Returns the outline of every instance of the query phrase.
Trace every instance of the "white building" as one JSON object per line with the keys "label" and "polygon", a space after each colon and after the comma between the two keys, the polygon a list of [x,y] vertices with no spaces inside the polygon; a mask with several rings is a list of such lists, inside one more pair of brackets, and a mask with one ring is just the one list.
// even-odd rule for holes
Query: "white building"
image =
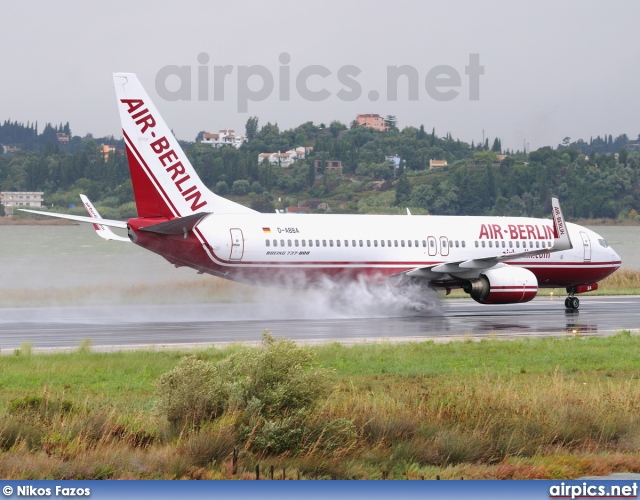
{"label": "white building", "polygon": [[267,153],[260,153],[258,156],[258,163],[261,164],[266,158],[272,165],[279,165],[283,168],[286,168],[292,165],[296,160],[304,159],[309,152],[313,150],[313,147],[307,146],[309,147],[299,147],[285,152]]}
{"label": "white building", "polygon": [[245,140],[245,136],[236,135],[234,130],[226,129],[222,129],[216,134],[211,133],[207,133],[203,134],[203,138],[202,143],[211,144],[215,148],[219,148],[225,145],[232,145],[238,149]]}
{"label": "white building", "polygon": [[0,192],[0,202],[4,207],[5,215],[9,217],[13,215],[13,211],[15,206],[34,207],[42,207],[43,199],[43,192]]}

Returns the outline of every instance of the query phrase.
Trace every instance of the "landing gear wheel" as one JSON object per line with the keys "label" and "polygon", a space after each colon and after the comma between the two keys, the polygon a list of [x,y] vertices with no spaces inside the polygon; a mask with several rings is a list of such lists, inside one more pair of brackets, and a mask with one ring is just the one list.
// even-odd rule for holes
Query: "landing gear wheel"
{"label": "landing gear wheel", "polygon": [[567,309],[577,311],[579,308],[580,302],[578,298],[578,297],[573,296],[571,297],[567,297],[565,300],[565,306]]}

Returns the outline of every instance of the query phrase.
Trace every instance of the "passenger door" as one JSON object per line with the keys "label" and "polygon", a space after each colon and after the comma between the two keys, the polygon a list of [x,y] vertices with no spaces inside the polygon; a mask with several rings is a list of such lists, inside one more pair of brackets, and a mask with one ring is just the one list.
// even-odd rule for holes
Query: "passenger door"
{"label": "passenger door", "polygon": [[244,240],[242,230],[235,228],[230,229],[231,239],[231,250],[229,259],[233,261],[239,261],[242,259],[244,251]]}

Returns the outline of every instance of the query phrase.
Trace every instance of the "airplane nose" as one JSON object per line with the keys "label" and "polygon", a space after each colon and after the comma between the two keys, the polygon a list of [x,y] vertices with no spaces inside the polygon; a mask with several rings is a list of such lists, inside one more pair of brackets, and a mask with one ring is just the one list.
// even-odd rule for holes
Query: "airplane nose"
{"label": "airplane nose", "polygon": [[618,255],[616,251],[611,248],[612,260],[618,262],[616,261],[621,261],[621,259],[619,255]]}

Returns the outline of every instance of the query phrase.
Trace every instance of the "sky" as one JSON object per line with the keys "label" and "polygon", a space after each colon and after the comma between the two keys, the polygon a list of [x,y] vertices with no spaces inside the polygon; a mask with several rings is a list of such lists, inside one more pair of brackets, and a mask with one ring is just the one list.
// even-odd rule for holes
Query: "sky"
{"label": "sky", "polygon": [[[487,0],[480,2],[387,0],[302,2],[298,0],[248,1],[114,1],[99,3],[73,0],[60,2],[28,1],[4,2],[0,19],[0,96],[0,120],[46,123],[69,122],[73,135],[121,136],[112,78],[114,72],[135,72],[178,139],[194,140],[198,132],[231,128],[243,132],[248,117],[258,116],[260,127],[270,121],[284,130],[308,121],[327,124],[336,119],[348,125],[360,112],[396,116],[399,128],[424,125],[426,130],[467,141],[500,138],[503,148],[532,150],[561,143],[564,137],[587,140],[603,134],[638,136],[640,103],[640,1],[536,1],[522,2]],[[393,100],[393,74],[399,66],[410,76],[397,77],[397,96]]]}

